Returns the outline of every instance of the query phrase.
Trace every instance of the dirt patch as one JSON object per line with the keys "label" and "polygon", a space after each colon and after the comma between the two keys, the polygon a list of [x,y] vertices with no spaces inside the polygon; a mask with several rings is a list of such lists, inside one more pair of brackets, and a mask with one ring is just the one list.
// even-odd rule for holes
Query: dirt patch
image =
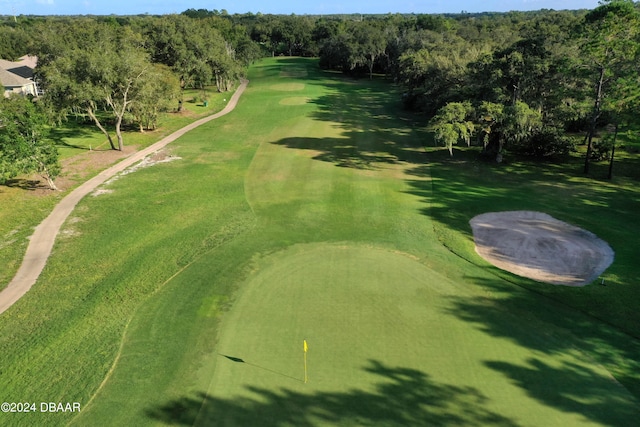
{"label": "dirt patch", "polygon": [[[140,169],[152,166],[161,163],[165,163],[180,159],[182,158],[171,154],[165,149],[161,149],[161,150],[154,152],[147,156],[137,163],[129,167],[105,182],[104,185],[107,185],[123,176],[134,172]],[[106,194],[112,191],[100,188],[91,193],[93,196],[97,196],[101,194]]]}
{"label": "dirt patch", "polygon": [[[72,157],[61,161],[62,172],[55,180],[55,184],[60,191],[64,191],[77,185],[77,183],[86,181],[89,176],[107,168],[107,167],[128,156],[137,150],[137,146],[125,146],[123,151],[105,149],[103,150],[88,150]],[[9,186],[14,187],[18,187],[29,191],[30,196],[48,196],[58,194],[49,188],[45,180],[39,174],[31,174],[10,181]]]}
{"label": "dirt patch", "polygon": [[478,254],[497,267],[515,274],[542,282],[559,285],[574,286],[583,286],[592,282],[613,262],[614,253],[610,246],[591,232],[556,219],[545,213],[529,211],[511,211],[481,214],[475,217],[470,221]]}

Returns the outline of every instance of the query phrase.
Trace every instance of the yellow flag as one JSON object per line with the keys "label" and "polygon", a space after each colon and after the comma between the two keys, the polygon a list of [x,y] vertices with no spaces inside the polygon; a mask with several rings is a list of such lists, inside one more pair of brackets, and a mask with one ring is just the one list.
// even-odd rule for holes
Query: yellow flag
{"label": "yellow flag", "polygon": [[306,340],[303,340],[303,347],[305,354],[308,350],[308,346]]}

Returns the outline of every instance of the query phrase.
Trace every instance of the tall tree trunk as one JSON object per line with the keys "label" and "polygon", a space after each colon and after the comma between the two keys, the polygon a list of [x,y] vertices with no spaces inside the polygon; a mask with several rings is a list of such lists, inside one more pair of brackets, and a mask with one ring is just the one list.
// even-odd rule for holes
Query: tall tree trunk
{"label": "tall tree trunk", "polygon": [[48,185],[50,189],[55,191],[59,191],[47,167],[42,161],[38,161],[41,170],[40,175],[46,180]]}
{"label": "tall tree trunk", "polygon": [[616,144],[617,137],[619,125],[616,121],[614,135],[612,143],[611,153],[609,166],[608,175],[608,179],[610,180],[612,179],[612,175],[614,160]]}
{"label": "tall tree trunk", "polygon": [[601,65],[600,70],[600,74],[597,86],[593,113],[592,115],[588,137],[587,152],[585,158],[584,171],[585,175],[589,173],[590,160],[593,144],[592,146],[593,137],[595,133],[597,121],[601,113],[602,92],[603,88],[605,73],[605,67]]}
{"label": "tall tree trunk", "polygon": [[[118,146],[118,151],[123,151],[124,145],[123,140],[123,136],[121,131],[121,127],[123,119],[128,107],[131,102],[128,97],[129,91],[133,84],[133,80],[129,81],[126,87],[122,93],[122,104],[118,105],[114,100],[114,98],[110,95],[107,96],[106,99],[107,104],[111,107],[116,117],[115,131],[117,136]],[[136,79],[140,77],[142,74],[141,72]]]}
{"label": "tall tree trunk", "polygon": [[116,122],[115,128],[117,137],[118,145],[118,149],[119,151],[123,151],[123,138],[121,130],[121,125],[123,116],[122,115],[118,115]]}
{"label": "tall tree trunk", "polygon": [[116,148],[112,139],[109,133],[102,125],[95,114],[95,113],[92,107],[87,107],[86,110],[88,114],[92,119],[96,125],[103,133],[107,138],[109,143],[112,150],[115,150]]}

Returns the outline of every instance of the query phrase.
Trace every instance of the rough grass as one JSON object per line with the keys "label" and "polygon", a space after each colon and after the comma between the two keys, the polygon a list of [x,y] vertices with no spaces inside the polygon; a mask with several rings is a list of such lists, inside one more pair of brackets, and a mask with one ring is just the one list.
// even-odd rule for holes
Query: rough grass
{"label": "rough grass", "polygon": [[[61,414],[11,414],[14,424],[32,425],[36,415],[40,424],[72,423],[78,425],[212,424],[243,425],[416,425],[427,421],[434,425],[627,425],[638,416],[638,403],[611,375],[638,395],[638,342],[605,323],[526,287],[471,257],[473,249],[465,216],[497,186],[491,209],[506,207],[521,189],[518,185],[500,187],[501,175],[480,183],[455,184],[459,171],[421,148],[427,136],[409,116],[397,117],[397,95],[386,82],[353,81],[318,71],[314,60],[274,58],[252,67],[249,86],[234,113],[195,130],[173,144],[173,153],[183,159],[140,170],[110,184],[111,193],[84,199],[74,214],[76,234],[59,241],[40,281],[17,305],[0,317],[0,400],[80,401],[84,408],[79,417]],[[280,103],[293,94],[272,87],[305,83],[299,95],[311,100],[294,108]],[[309,384],[302,384],[302,339],[309,340]],[[576,206],[568,205],[553,216],[578,224]],[[308,76],[281,74],[283,68],[307,69]],[[539,193],[556,178],[538,179]]]}
{"label": "rough grass", "polygon": [[[98,129],[90,124],[82,124],[81,120],[71,117],[68,121],[51,130],[50,138],[55,142],[59,152],[61,162],[69,164],[68,168],[62,170],[61,178],[72,181],[61,193],[41,189],[38,176],[19,176],[7,186],[0,186],[0,257],[3,261],[0,265],[0,289],[5,287],[18,269],[34,227],[44,219],[60,199],[70,190],[98,173],[109,165],[103,161],[92,161],[85,155],[91,150],[98,155],[106,154],[111,155],[108,142]],[[207,88],[209,103],[205,108],[202,103],[188,102],[201,93],[193,89],[185,91],[184,114],[166,113],[161,116],[158,130],[141,133],[134,129],[129,129],[124,132],[126,150],[131,146],[142,149],[199,118],[221,110],[230,97],[229,93],[219,93]]]}

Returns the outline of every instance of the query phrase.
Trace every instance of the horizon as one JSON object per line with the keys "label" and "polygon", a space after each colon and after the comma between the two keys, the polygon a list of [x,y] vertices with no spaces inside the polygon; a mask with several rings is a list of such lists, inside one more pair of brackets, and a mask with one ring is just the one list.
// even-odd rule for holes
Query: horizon
{"label": "horizon", "polygon": [[489,0],[481,1],[459,0],[399,0],[393,3],[392,9],[387,0],[352,1],[345,5],[341,0],[322,0],[316,3],[302,3],[292,0],[282,0],[265,5],[261,0],[237,0],[227,5],[223,3],[203,0],[183,2],[178,9],[174,1],[163,0],[159,1],[145,0],[113,0],[109,2],[90,0],[0,0],[0,15],[5,17],[18,16],[91,15],[114,15],[118,16],[178,14],[190,9],[226,12],[231,15],[239,14],[308,15],[341,15],[362,14],[371,15],[394,14],[449,14],[472,13],[503,13],[513,11],[565,10],[593,9],[599,5],[598,0]]}

